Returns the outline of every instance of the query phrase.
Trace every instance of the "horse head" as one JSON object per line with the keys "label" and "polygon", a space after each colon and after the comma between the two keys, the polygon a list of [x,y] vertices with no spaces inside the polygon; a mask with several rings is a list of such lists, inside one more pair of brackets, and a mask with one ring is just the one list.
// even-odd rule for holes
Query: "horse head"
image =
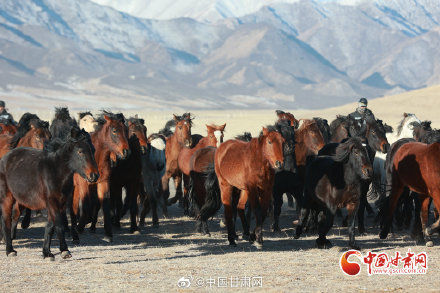
{"label": "horse head", "polygon": [[96,127],[97,127],[98,123],[91,113],[89,112],[83,112],[78,114],[79,116],[79,127],[90,133],[95,131]]}
{"label": "horse head", "polygon": [[131,137],[134,135],[138,138],[141,149],[142,154],[145,154],[148,146],[147,131],[147,126],[146,128],[144,119],[136,118],[130,118],[127,120],[128,132],[128,136]]}
{"label": "horse head", "polygon": [[281,134],[276,131],[269,131],[267,128],[263,127],[262,135],[258,138],[262,144],[262,150],[264,158],[268,161],[271,167],[276,170],[282,170],[284,162],[283,145],[285,141]]}
{"label": "horse head", "polygon": [[217,147],[219,147],[220,144],[223,143],[224,134],[224,130],[226,125],[226,123],[220,126],[214,125],[206,125],[207,129],[207,133],[208,143],[207,145]]}
{"label": "horse head", "polygon": [[372,166],[368,155],[366,149],[362,144],[361,138],[348,138],[345,142],[341,143],[337,146],[335,154],[333,158],[335,161],[344,163],[349,164],[356,175],[365,180],[371,179],[373,172]]}
{"label": "horse head", "polygon": [[184,146],[189,147],[192,145],[191,130],[192,122],[192,118],[188,115],[177,116],[173,114],[174,119],[176,124],[175,127],[174,135],[179,143]]}

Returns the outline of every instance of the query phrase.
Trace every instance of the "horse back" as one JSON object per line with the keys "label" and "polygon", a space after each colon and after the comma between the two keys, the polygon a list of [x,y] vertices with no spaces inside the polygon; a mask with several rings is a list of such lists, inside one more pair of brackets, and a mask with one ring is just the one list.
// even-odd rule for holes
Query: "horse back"
{"label": "horse back", "polygon": [[190,159],[189,165],[190,171],[199,172],[197,173],[202,173],[206,171],[207,167],[214,163],[216,148],[214,147],[206,147],[198,150],[194,152]]}

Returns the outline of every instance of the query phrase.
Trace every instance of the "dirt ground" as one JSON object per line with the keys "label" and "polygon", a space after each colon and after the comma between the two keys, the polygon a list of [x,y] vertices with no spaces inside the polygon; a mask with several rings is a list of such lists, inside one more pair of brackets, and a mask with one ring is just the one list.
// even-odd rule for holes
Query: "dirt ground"
{"label": "dirt ground", "polygon": [[[176,205],[170,208],[170,219],[161,219],[159,228],[152,228],[150,219],[140,235],[128,234],[128,218],[124,219],[122,228],[114,231],[114,242],[110,244],[103,241],[102,217],[95,235],[87,231],[81,236],[81,245],[74,246],[68,236],[68,244],[73,257],[68,260],[62,260],[58,253],[58,241],[53,239],[52,252],[57,253],[55,261],[43,260],[41,252],[45,221],[44,217],[34,217],[29,230],[18,229],[18,239],[14,241],[17,257],[6,257],[3,243],[0,248],[0,292],[57,292],[61,291],[78,292],[143,292],[206,291],[211,290],[222,291],[231,290],[243,292],[252,291],[283,292],[384,291],[440,291],[440,242],[438,237],[434,238],[435,247],[416,246],[403,230],[387,240],[379,240],[377,228],[372,228],[372,218],[367,218],[367,236],[356,236],[364,254],[368,251],[383,252],[393,256],[397,250],[404,255],[410,247],[415,254],[426,250],[428,257],[428,270],[426,275],[380,275],[368,276],[366,266],[361,264],[361,273],[356,276],[346,276],[339,267],[341,254],[348,249],[347,229],[340,227],[340,218],[328,235],[334,247],[323,251],[315,247],[315,235],[306,235],[296,241],[293,237],[294,229],[291,221],[296,219],[296,211],[284,204],[281,220],[282,233],[270,232],[270,218],[265,221],[263,250],[259,250],[244,240],[239,240],[236,247],[228,247],[225,229],[219,226],[221,211],[210,223],[211,237],[201,236],[194,232],[194,220],[183,216],[182,210]],[[191,281],[190,288],[179,288],[177,284],[183,276]],[[226,287],[220,287],[219,280],[227,280]],[[241,236],[241,223],[237,222],[237,233]]]}

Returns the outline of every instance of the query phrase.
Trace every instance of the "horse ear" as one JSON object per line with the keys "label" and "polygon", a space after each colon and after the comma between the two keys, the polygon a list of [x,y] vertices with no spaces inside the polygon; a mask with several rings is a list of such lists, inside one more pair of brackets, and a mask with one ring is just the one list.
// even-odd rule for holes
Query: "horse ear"
{"label": "horse ear", "polygon": [[285,112],[281,110],[277,110],[275,111],[277,115],[281,115],[286,113]]}
{"label": "horse ear", "polygon": [[211,132],[215,131],[214,130],[214,129],[211,125],[205,124],[207,128],[208,133]]}
{"label": "horse ear", "polygon": [[104,115],[104,119],[108,122],[112,121],[111,120],[111,119],[108,115]]}
{"label": "horse ear", "polygon": [[219,129],[220,131],[224,131],[224,130],[226,126],[226,122],[225,124],[221,125]]}
{"label": "horse ear", "polygon": [[143,126],[145,124],[145,120],[143,119],[139,119],[139,120]]}
{"label": "horse ear", "polygon": [[263,136],[267,136],[269,133],[268,129],[265,127],[264,126],[262,132],[263,130]]}
{"label": "horse ear", "polygon": [[408,116],[408,113],[405,112],[403,115],[405,118]]}
{"label": "horse ear", "polygon": [[177,122],[179,120],[177,116],[174,114],[173,115],[173,119]]}

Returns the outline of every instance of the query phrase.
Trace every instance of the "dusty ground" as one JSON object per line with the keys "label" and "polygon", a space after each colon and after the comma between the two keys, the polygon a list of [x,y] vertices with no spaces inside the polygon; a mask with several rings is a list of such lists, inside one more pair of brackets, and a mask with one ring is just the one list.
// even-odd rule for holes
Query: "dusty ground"
{"label": "dusty ground", "polygon": [[[73,257],[69,260],[62,260],[58,254],[54,262],[41,258],[44,218],[34,218],[31,228],[27,230],[19,230],[15,246],[19,256],[8,259],[4,254],[4,245],[0,250],[0,287],[2,292],[22,291],[43,292],[63,291],[88,292],[184,291],[207,291],[209,278],[215,278],[214,290],[228,290],[224,288],[218,288],[218,278],[228,278],[228,287],[232,286],[230,278],[261,277],[263,282],[262,288],[241,288],[241,284],[233,290],[246,291],[267,291],[276,292],[283,291],[316,292],[339,291],[438,291],[440,287],[439,273],[440,267],[440,240],[435,237],[435,247],[429,248],[418,246],[403,233],[399,233],[393,238],[382,240],[377,237],[378,229],[368,228],[368,236],[356,237],[364,252],[371,250],[375,252],[382,251],[394,255],[395,250],[405,254],[408,248],[417,253],[424,251],[428,252],[429,266],[427,275],[368,276],[363,264],[360,275],[353,277],[345,276],[339,266],[339,260],[343,251],[347,249],[346,229],[335,226],[330,232],[329,238],[335,246],[327,251],[315,248],[315,236],[311,235],[295,240],[293,234],[292,220],[296,217],[295,211],[285,206],[283,210],[281,222],[282,233],[273,233],[269,231],[269,220],[265,223],[263,251],[259,251],[247,242],[239,240],[236,248],[228,247],[225,230],[219,227],[219,215],[210,222],[211,237],[201,236],[193,232],[195,223],[190,219],[183,216],[181,209],[176,206],[171,209],[171,218],[161,221],[159,228],[153,228],[150,221],[140,235],[128,235],[128,223],[126,219],[122,228],[115,231],[114,243],[108,244],[102,241],[103,230],[102,226],[98,227],[96,235],[87,231],[81,237],[81,245],[75,246],[68,240]],[[176,282],[183,276],[193,278],[192,286],[187,289],[179,289]],[[53,252],[58,252],[56,239],[52,247]],[[238,221],[238,232],[241,236],[241,226]],[[196,284],[201,280],[205,281],[201,287]]]}

